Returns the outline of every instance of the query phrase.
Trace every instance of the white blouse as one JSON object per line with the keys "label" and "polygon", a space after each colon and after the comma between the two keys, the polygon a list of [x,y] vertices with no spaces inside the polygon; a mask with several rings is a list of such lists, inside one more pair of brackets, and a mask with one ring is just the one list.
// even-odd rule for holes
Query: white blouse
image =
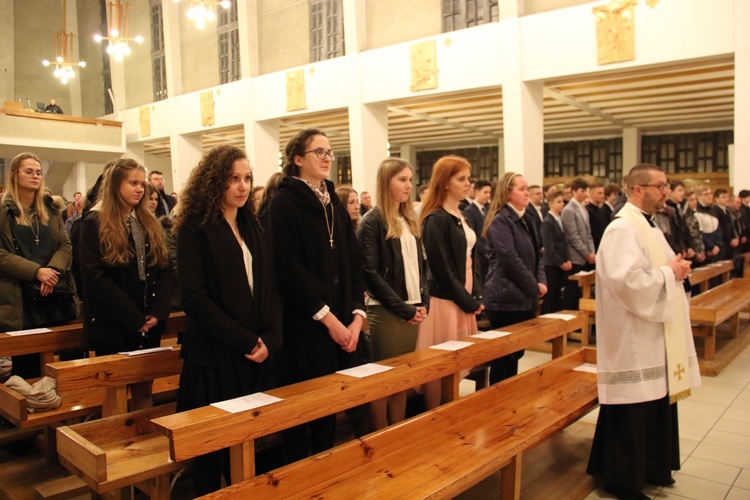
{"label": "white blouse", "polygon": [[253,293],[253,280],[252,259],[252,255],[243,238],[241,241],[241,246],[242,250],[245,269],[251,293]]}

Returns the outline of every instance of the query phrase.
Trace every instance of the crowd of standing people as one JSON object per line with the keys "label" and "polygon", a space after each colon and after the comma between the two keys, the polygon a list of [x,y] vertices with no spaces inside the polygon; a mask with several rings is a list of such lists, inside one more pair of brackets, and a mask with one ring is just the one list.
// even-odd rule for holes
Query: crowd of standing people
{"label": "crowd of standing people", "polygon": [[[178,199],[164,193],[164,176],[130,159],[112,160],[86,196],[78,192],[68,213],[45,193],[41,160],[29,152],[14,157],[0,213],[0,331],[17,330],[60,324],[75,318],[78,296],[83,302],[83,349],[101,355],[158,346],[176,296],[188,319],[180,354],[184,358],[178,401],[178,412],[325,375],[370,361],[376,362],[477,333],[477,318],[486,318],[493,329],[525,321],[542,312],[577,309],[578,287],[566,285],[569,275],[602,266],[600,247],[606,248],[612,232],[607,229],[621,209],[624,218],[637,212],[617,185],[590,184],[580,178],[565,187],[530,185],[521,173],[507,172],[495,183],[471,179],[471,164],[463,157],[448,155],[437,160],[418,204],[412,202],[414,167],[401,158],[387,158],[378,167],[375,197],[328,181],[335,154],[324,131],[308,128],[295,135],[286,146],[283,172],[274,175],[263,189],[254,188],[252,168],[244,151],[231,146],[218,146],[202,156]],[[643,202],[646,187],[658,189],[661,201],[648,204],[648,222],[661,230],[673,253],[697,266],[738,255],[749,248],[750,190],[730,200],[726,190],[689,192],[681,182],[650,184],[637,175],[628,178],[639,187],[628,186],[632,203]],[[335,414],[284,432],[286,458],[292,462],[333,447],[336,434]],[[218,452],[198,458],[193,472],[197,494],[218,490],[229,463],[227,453]],[[405,419],[406,391],[372,403],[368,409],[373,431]],[[489,382],[495,383],[517,374],[523,350],[492,361]],[[13,372],[26,378],[38,376],[39,356],[18,356],[13,358]],[[152,405],[150,382],[130,386],[133,410]],[[440,380],[420,387],[427,410],[441,404]],[[682,280],[685,266],[673,266],[675,275]]]}

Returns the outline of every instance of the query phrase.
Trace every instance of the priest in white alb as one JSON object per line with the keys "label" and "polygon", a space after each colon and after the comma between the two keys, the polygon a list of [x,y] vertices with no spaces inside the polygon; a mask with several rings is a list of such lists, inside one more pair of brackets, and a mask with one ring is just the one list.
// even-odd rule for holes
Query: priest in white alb
{"label": "priest in white alb", "polygon": [[596,258],[596,318],[598,385],[600,410],[587,473],[602,477],[605,491],[622,499],[648,499],[642,492],[647,483],[662,486],[673,484],[672,471],[680,469],[680,461],[676,402],[690,395],[691,387],[700,386],[700,374],[690,325],[687,281],[691,264],[673,253],[662,233],[650,219],[664,205],[667,180],[664,172],[657,165],[637,165],[628,173],[629,200],[605,230]]}

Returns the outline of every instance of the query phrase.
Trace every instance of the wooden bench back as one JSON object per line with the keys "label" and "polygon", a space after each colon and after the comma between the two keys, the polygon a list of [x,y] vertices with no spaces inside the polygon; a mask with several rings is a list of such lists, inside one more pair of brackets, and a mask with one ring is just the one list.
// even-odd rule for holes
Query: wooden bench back
{"label": "wooden bench back", "polygon": [[[338,374],[334,374],[272,390],[266,393],[283,399],[283,401],[250,411],[231,413],[209,406],[157,419],[152,422],[156,430],[169,437],[172,460],[180,461],[221,449],[245,445],[244,451],[235,447],[233,452],[246,454],[254,439],[385,397],[433,380],[443,378],[449,401],[455,398],[460,371],[554,338],[564,347],[565,334],[581,328],[584,316],[578,312],[564,311],[577,316],[573,321],[545,318],[537,318],[502,329],[513,333],[508,336],[491,340],[468,338],[472,346],[456,351],[445,351],[429,349],[408,354],[380,362],[394,369],[360,379]],[[245,468],[245,477],[254,475],[251,466]]]}

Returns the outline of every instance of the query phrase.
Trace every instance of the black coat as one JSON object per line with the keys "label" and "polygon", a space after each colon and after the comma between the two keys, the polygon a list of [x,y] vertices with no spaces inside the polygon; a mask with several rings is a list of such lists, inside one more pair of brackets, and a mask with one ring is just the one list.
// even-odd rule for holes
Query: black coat
{"label": "black coat", "polygon": [[[441,207],[427,215],[423,221],[422,233],[423,243],[430,273],[429,280],[429,292],[431,296],[453,301],[459,308],[468,313],[473,313],[479,309],[481,305],[465,288],[466,278],[467,246],[466,235],[462,225],[462,220],[446,211]],[[476,244],[471,253],[473,261],[475,257]]]}
{"label": "black coat", "polygon": [[268,227],[274,253],[277,285],[282,302],[284,342],[282,354],[285,363],[282,381],[288,383],[300,381],[332,373],[353,361],[330,336],[326,327],[312,317],[326,305],[345,326],[352,323],[354,309],[364,310],[364,296],[365,290],[361,254],[350,218],[335,192],[333,183],[325,181],[332,202],[325,207],[329,225],[333,222],[334,249],[329,245],[329,235],[323,205],[307,184],[300,180],[288,176],[283,178],[269,208]]}
{"label": "black coat", "polygon": [[[185,361],[183,377],[199,378],[197,373],[188,373],[187,370],[210,372],[212,377],[202,382],[209,395],[197,398],[196,403],[206,404],[270,388],[272,381],[271,361],[282,344],[280,304],[275,289],[271,249],[265,235],[249,210],[239,210],[237,218],[239,230],[252,255],[253,289],[249,287],[241,248],[229,224],[224,220],[199,226],[196,222],[186,221],[180,228],[177,235],[178,268],[183,309],[188,316],[188,326],[181,353]],[[256,346],[259,337],[269,350],[269,358],[260,364],[245,358]],[[198,405],[188,403],[195,395],[180,393],[181,410]]]}
{"label": "black coat", "polygon": [[378,301],[389,311],[407,321],[411,320],[416,313],[416,306],[429,306],[429,299],[426,274],[426,262],[423,256],[421,240],[417,237],[418,262],[420,274],[420,284],[421,304],[408,304],[404,301],[408,299],[401,246],[401,240],[397,238],[386,239],[388,226],[380,210],[376,207],[368,211],[361,221],[357,230],[358,241],[362,252],[364,267],[364,275],[368,295]]}
{"label": "black coat", "polygon": [[[155,214],[157,218],[164,216],[169,216],[176,203],[175,199],[171,196],[158,189],[157,190],[159,198],[156,209]],[[169,210],[168,212],[165,211],[164,202],[165,200]]]}
{"label": "black coat", "polygon": [[561,267],[565,262],[570,261],[570,254],[568,242],[564,232],[560,225],[552,214],[548,214],[542,223],[541,228],[541,236],[544,248],[543,265],[550,266]]}
{"label": "black coat", "polygon": [[[82,261],[80,266],[84,287],[84,305],[83,348],[104,351],[138,349],[142,344],[154,346],[165,331],[175,284],[175,275],[170,264],[161,269],[158,265],[146,265],[146,283],[139,281],[137,261],[134,257],[128,264],[113,266],[104,262],[100,244],[98,211],[92,210],[83,221],[81,229],[80,254]],[[159,319],[158,325],[149,330],[147,340],[143,339],[138,331],[146,322],[146,314]],[[135,256],[135,246],[132,237],[128,240],[131,251]],[[147,256],[151,244],[146,233],[146,250]]]}
{"label": "black coat", "polygon": [[595,249],[598,249],[600,241],[607,226],[611,220],[611,216],[608,206],[605,210],[605,205],[598,207],[592,203],[590,203],[585,207],[589,214],[589,225],[591,229],[592,238],[594,241]]}

